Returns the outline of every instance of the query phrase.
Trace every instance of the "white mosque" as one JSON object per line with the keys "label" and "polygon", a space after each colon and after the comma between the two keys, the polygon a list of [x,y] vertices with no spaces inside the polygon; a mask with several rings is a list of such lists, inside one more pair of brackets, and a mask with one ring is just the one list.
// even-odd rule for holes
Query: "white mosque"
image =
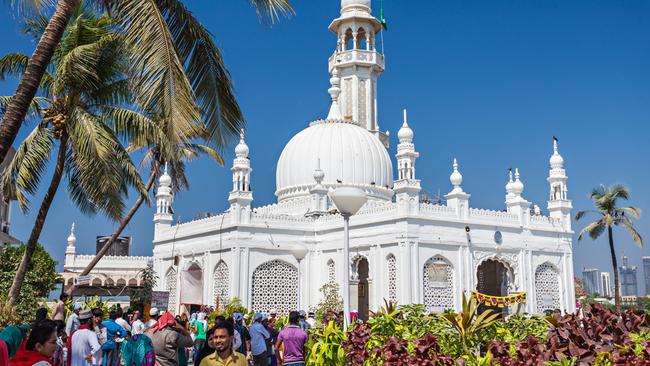
{"label": "white mosque", "polygon": [[[275,309],[280,313],[316,306],[321,299],[320,287],[329,282],[342,283],[343,276],[350,276],[351,308],[363,314],[381,307],[384,299],[402,304],[423,303],[429,310],[460,309],[463,293],[469,294],[474,290],[487,295],[503,296],[525,292],[527,299],[522,309],[532,314],[551,309],[575,311],[572,250],[571,203],[567,196],[567,178],[556,140],[550,157],[548,217],[523,197],[524,187],[518,169],[511,173],[505,188],[505,207],[501,212],[470,207],[470,195],[463,190],[459,162],[451,161],[450,190],[443,202],[433,203],[423,197],[415,166],[419,155],[413,142],[415,132],[408,126],[406,115],[397,135],[398,143],[394,163],[388,152],[389,134],[381,131],[378,122],[377,86],[379,77],[384,70],[384,56],[376,50],[376,38],[382,26],[371,14],[370,0],[341,0],[341,16],[333,20],[328,28],[337,35],[336,49],[329,60],[331,106],[327,119],[314,121],[288,141],[277,163],[276,180],[277,203],[254,208],[250,181],[254,179],[243,132],[236,148],[232,168],[233,186],[228,198],[231,207],[222,214],[179,224],[173,224],[171,177],[165,172],[160,179],[156,193],[157,208],[154,218],[153,265],[160,278],[157,290],[169,291],[169,310],[180,311],[182,305],[222,303],[237,296],[246,307],[261,311]],[[368,201],[350,221],[350,257],[343,258],[343,219],[327,194],[343,186],[359,187],[367,194]]]}

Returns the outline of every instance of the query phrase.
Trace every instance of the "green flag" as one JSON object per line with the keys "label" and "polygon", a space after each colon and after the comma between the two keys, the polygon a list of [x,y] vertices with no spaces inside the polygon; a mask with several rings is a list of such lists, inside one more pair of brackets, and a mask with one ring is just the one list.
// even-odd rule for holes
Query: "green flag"
{"label": "green flag", "polygon": [[381,0],[380,3],[380,14],[379,18],[381,25],[383,29],[388,30],[388,27],[387,22],[384,16],[383,5],[383,0]]}

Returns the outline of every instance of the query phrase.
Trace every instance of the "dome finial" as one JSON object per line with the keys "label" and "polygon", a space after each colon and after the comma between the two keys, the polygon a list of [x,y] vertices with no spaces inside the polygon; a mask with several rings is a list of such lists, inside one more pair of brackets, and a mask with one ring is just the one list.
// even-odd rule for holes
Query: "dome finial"
{"label": "dome finial", "polygon": [[407,109],[405,109],[407,108],[403,109],[403,123],[402,127],[408,127],[407,118]]}
{"label": "dome finial", "polygon": [[163,173],[160,177],[159,180],[159,186],[164,187],[171,187],[172,180],[169,174],[168,173],[168,164],[169,163],[165,162]]}
{"label": "dome finial", "polygon": [[73,246],[76,244],[75,227],[75,223],[73,222],[71,226],[70,234],[68,238],[67,237],[68,246]]}
{"label": "dome finial", "polygon": [[243,128],[241,128],[240,131],[240,142],[244,142],[245,137],[245,133]]}
{"label": "dome finial", "polygon": [[413,130],[408,126],[407,119],[407,111],[405,108],[403,111],[403,124],[401,128],[399,129],[398,134],[398,138],[401,144],[402,143],[411,143],[413,139],[414,135]]}
{"label": "dome finial", "polygon": [[247,158],[249,153],[249,148],[245,141],[245,133],[243,128],[241,129],[240,130],[240,140],[239,144],[235,147],[235,154],[237,158]]}
{"label": "dome finial", "polygon": [[512,190],[516,197],[517,196],[521,196],[524,190],[524,185],[522,181],[520,179],[520,174],[518,168],[517,169],[516,167],[514,177],[515,175],[515,180],[512,186]]}
{"label": "dome finial", "polygon": [[332,76],[330,79],[331,86],[328,90],[332,100],[331,106],[327,118],[329,120],[342,120],[341,111],[338,102],[338,98],[341,92],[341,90],[339,86],[340,78],[338,77],[339,73],[337,68],[335,67],[332,72]]}
{"label": "dome finial", "polygon": [[462,182],[463,178],[458,169],[459,165],[456,158],[454,158],[453,163],[453,171],[451,175],[450,176],[450,181],[451,183],[454,187],[451,193],[458,193],[463,191],[461,187]]}
{"label": "dome finial", "polygon": [[554,136],[553,137],[553,153],[549,161],[550,165],[551,165],[551,169],[563,169],[564,165],[564,161],[563,157],[559,154],[558,145],[558,138]]}
{"label": "dome finial", "polygon": [[320,186],[324,178],[324,173],[320,166],[320,158],[318,158],[317,161],[317,166],[315,170],[314,171],[313,177],[317,184],[318,185]]}

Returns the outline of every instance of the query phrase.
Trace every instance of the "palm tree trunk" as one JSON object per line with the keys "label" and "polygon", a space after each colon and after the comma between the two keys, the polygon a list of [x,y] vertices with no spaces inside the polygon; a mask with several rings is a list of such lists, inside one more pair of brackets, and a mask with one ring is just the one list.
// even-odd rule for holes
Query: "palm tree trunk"
{"label": "palm tree trunk", "polygon": [[[140,195],[134,204],[121,221],[118,227],[106,243],[102,247],[92,260],[81,273],[80,276],[85,276],[91,271],[110,248],[111,246],[131,220],[144,201],[145,197]],[[151,171],[149,179],[146,186],[146,191],[149,192],[155,180],[159,165],[156,163],[153,170]],[[67,292],[70,296],[74,290],[74,284],[68,290]]]}
{"label": "palm tree trunk", "polygon": [[59,149],[55,168],[50,185],[44,197],[29,238],[25,247],[25,251],[9,291],[8,303],[13,306],[17,303],[24,280],[39,238],[52,202],[57,191],[63,174],[67,147],[68,136],[64,131],[61,137]]}
{"label": "palm tree trunk", "polygon": [[613,231],[611,226],[608,226],[608,234],[610,250],[612,261],[614,277],[614,287],[615,307],[617,312],[620,313],[621,311],[621,298],[619,277],[619,273],[617,264],[617,260],[614,246],[613,235]]}
{"label": "palm tree trunk", "polygon": [[32,101],[39,87],[42,78],[60,41],[74,10],[80,0],[58,0],[55,10],[28,64],[15,93],[6,110],[0,126],[0,161],[4,160],[15,139]]}

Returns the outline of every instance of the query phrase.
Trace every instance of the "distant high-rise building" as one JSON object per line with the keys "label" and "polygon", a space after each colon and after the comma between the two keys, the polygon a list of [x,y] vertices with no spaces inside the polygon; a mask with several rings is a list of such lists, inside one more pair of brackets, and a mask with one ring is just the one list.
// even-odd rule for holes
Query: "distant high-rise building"
{"label": "distant high-rise building", "polygon": [[[122,237],[118,237],[113,243],[110,248],[105,255],[112,256],[129,256],[130,251],[131,237],[129,236]],[[110,236],[96,236],[96,253],[98,253],[103,246],[110,238]]]}
{"label": "distant high-rise building", "polygon": [[601,272],[600,275],[600,290],[601,290],[600,294],[605,297],[612,297],[613,295],[611,284],[610,273],[608,272]]}
{"label": "distant high-rise building", "polygon": [[584,268],[582,273],[583,277],[585,291],[590,295],[593,295],[595,292],[600,293],[599,282],[600,282],[599,275],[599,270],[595,268]]}
{"label": "distant high-rise building", "polygon": [[643,256],[645,257],[642,257],[643,265],[643,269],[645,288],[645,293],[646,295],[650,294],[650,257],[647,256]]}
{"label": "distant high-rise building", "polygon": [[622,260],[622,266],[619,266],[619,270],[621,289],[621,296],[638,296],[637,275],[637,266],[628,266],[628,257],[623,255]]}

